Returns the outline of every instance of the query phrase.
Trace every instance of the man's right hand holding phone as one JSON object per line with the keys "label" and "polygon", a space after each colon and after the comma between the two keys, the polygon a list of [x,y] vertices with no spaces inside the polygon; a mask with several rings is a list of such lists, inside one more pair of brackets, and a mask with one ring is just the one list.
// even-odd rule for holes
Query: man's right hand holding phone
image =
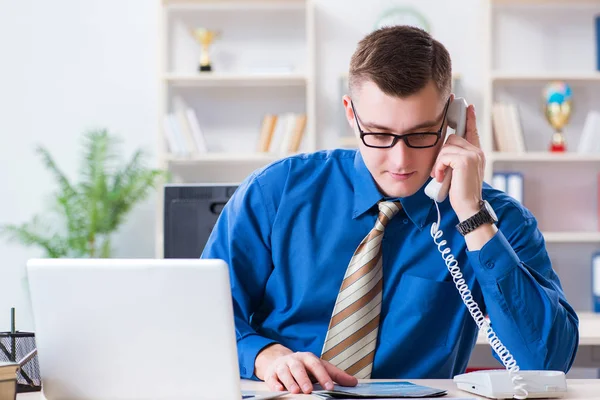
{"label": "man's right hand holding phone", "polygon": [[273,344],[262,350],[257,356],[255,362],[255,375],[268,384],[270,390],[277,391],[287,390],[295,394],[303,393],[308,394],[312,392],[313,388],[312,382],[317,382],[324,388],[328,390],[333,389],[333,381],[343,386],[357,386],[358,380],[351,375],[309,352],[294,352],[279,344]]}

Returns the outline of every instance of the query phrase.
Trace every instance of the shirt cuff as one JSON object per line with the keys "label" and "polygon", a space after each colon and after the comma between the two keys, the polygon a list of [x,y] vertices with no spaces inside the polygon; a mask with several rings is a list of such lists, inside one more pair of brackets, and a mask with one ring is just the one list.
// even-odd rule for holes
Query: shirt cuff
{"label": "shirt cuff", "polygon": [[479,250],[475,251],[467,251],[468,258],[475,271],[477,279],[481,285],[488,285],[495,284],[499,278],[503,277],[511,271],[518,267],[520,261],[514,250],[500,230],[498,230],[494,236]]}
{"label": "shirt cuff", "polygon": [[275,340],[270,339],[254,334],[245,337],[237,342],[237,345],[239,361],[240,375],[242,379],[249,379],[260,380],[254,375],[255,361],[256,357],[260,351],[270,344],[277,343]]}

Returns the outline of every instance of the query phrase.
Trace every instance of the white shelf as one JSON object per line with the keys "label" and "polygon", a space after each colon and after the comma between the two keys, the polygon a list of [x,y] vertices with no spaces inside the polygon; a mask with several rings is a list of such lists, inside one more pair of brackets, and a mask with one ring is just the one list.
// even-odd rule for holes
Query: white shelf
{"label": "white shelf", "polygon": [[600,232],[543,232],[543,235],[547,243],[600,243]]}
{"label": "white shelf", "polygon": [[173,164],[191,164],[193,165],[205,163],[269,163],[285,157],[288,155],[278,155],[255,153],[249,153],[245,154],[241,153],[207,153],[198,156],[190,157],[185,157],[170,155],[165,156],[166,161]]}
{"label": "white shelf", "polygon": [[562,153],[540,152],[513,153],[499,152],[493,152],[488,157],[488,161],[505,162],[600,162],[600,154],[581,154],[573,152]]}
{"label": "white shelf", "polygon": [[514,83],[543,82],[555,80],[585,82],[596,82],[600,83],[600,72],[593,71],[587,72],[584,71],[580,72],[557,72],[553,73],[547,72],[534,73],[530,72],[525,72],[521,73],[517,72],[492,71],[491,77],[493,82],[500,83]]}
{"label": "white shelf", "polygon": [[196,10],[207,11],[250,11],[257,10],[280,11],[289,10],[300,11],[305,9],[306,5],[306,1],[302,0],[261,0],[257,1],[231,0],[163,0],[163,4],[170,10],[185,11],[192,11]]}
{"label": "white shelf", "polygon": [[[579,345],[581,346],[600,345],[600,314],[591,312],[576,312],[579,318]],[[477,345],[487,345],[488,343],[486,338],[484,332],[480,331],[477,338]]]}
{"label": "white shelf", "polygon": [[267,73],[264,74],[258,73],[226,74],[224,73],[199,73],[194,75],[190,74],[167,74],[162,78],[167,82],[176,86],[304,86],[307,82],[307,77],[305,74],[291,73],[279,73],[275,74]]}

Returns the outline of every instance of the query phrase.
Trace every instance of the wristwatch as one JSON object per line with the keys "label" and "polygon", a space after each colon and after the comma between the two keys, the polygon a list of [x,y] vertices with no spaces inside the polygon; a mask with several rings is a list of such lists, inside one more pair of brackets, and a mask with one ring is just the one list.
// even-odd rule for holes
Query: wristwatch
{"label": "wristwatch", "polygon": [[471,232],[480,226],[484,224],[490,223],[491,224],[496,223],[498,219],[494,211],[489,203],[485,200],[480,202],[480,210],[474,215],[460,223],[456,225],[457,229],[463,236]]}

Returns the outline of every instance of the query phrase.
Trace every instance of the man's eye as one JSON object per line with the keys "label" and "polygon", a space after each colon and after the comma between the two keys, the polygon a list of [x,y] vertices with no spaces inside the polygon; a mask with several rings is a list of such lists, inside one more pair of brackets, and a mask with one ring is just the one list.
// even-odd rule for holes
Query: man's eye
{"label": "man's eye", "polygon": [[376,135],[372,135],[375,140],[379,140],[383,141],[391,139],[389,135],[381,134],[374,134]]}

